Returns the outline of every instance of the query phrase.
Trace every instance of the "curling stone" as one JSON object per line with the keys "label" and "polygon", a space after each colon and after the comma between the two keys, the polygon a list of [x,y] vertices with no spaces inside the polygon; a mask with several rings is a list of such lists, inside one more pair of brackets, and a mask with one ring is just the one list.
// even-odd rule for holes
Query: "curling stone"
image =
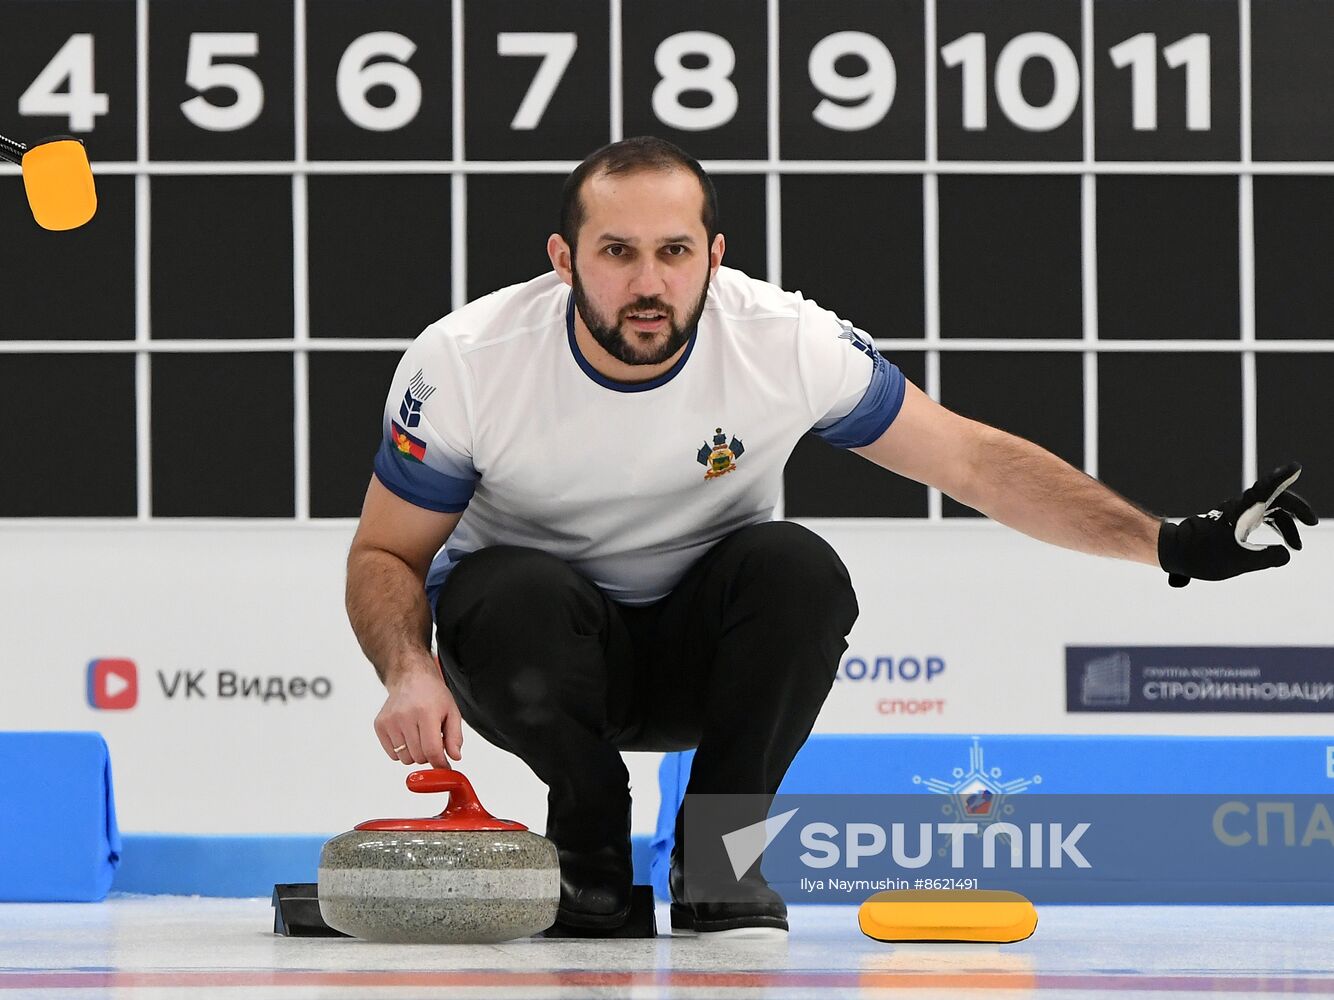
{"label": "curling stone", "polygon": [[380,819],[368,821],[328,841],[323,847],[318,872],[319,909],[325,923],[346,934],[371,941],[438,943],[495,943],[536,934],[554,924],[559,900],[559,865],[554,844],[518,823],[493,817],[481,806],[467,777],[454,769],[416,770],[406,778],[409,789],[419,792],[449,792],[448,807],[436,817],[421,819]]}

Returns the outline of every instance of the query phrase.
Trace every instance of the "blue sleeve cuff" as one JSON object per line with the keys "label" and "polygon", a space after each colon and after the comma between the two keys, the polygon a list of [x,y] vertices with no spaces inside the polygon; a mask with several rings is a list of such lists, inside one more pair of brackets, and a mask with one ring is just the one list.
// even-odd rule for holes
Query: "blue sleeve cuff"
{"label": "blue sleeve cuff", "polygon": [[880,437],[898,415],[906,393],[906,381],[898,367],[887,362],[876,352],[870,383],[861,400],[848,414],[826,427],[814,429],[813,433],[835,447],[848,448],[862,447],[871,444]]}
{"label": "blue sleeve cuff", "polygon": [[433,511],[455,513],[465,510],[475,490],[477,478],[466,479],[447,475],[413,459],[403,457],[384,439],[374,459],[374,474],[386,488],[399,497],[416,506]]}

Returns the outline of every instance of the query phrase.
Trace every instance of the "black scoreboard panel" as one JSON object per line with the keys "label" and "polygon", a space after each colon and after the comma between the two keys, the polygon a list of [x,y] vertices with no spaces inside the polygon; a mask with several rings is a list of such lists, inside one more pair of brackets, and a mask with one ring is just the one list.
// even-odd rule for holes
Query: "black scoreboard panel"
{"label": "black scoreboard panel", "polygon": [[610,28],[605,3],[553,3],[542,0],[508,0],[502,3],[473,2],[466,5],[464,17],[464,63],[472,80],[483,84],[465,87],[465,147],[470,160],[579,160],[611,139]]}
{"label": "black scoreboard panel", "polygon": [[[453,150],[452,29],[449,5],[432,0],[320,0],[306,4],[306,125],[307,157],[312,160],[400,160],[423,161],[450,159]],[[274,9],[291,14],[288,4],[273,4]]]}
{"label": "black scoreboard panel", "polygon": [[848,0],[827,5],[818,18],[809,16],[809,0],[781,0],[779,11],[782,40],[779,50],[780,155],[787,159],[920,160],[925,158],[925,64],[924,5],[900,0]]}
{"label": "black scoreboard panel", "polygon": [[1082,6],[1069,0],[1027,0],[1021,7],[984,0],[937,0],[939,154],[943,160],[1079,160],[1083,154],[1082,95],[1080,62]]}
{"label": "black scoreboard panel", "polygon": [[[1118,353],[1103,354],[1098,365],[1099,424],[1098,437],[1101,477],[1135,502],[1153,509],[1190,513],[1200,506],[1199,496],[1225,498],[1234,494],[1242,476],[1242,419],[1236,400],[1241,396],[1242,366],[1237,354],[1153,353]],[[1314,443],[1292,435],[1293,448],[1304,448]]]}
{"label": "black scoreboard panel", "polygon": [[563,179],[558,173],[475,175],[467,179],[468,197],[467,238],[468,278],[467,299],[472,300],[501,287],[525,280],[551,268],[545,245],[549,236],[558,228],[560,195]]}
{"label": "black scoreboard panel", "polygon": [[68,0],[56,3],[10,1],[0,12],[0,75],[4,88],[4,125],[0,133],[25,142],[56,134],[96,135],[97,158],[104,161],[134,160],[139,121],[135,78],[137,65],[135,0]]}
{"label": "black scoreboard panel", "polygon": [[311,413],[318,415],[310,426],[310,512],[312,517],[339,517],[360,509],[369,476],[356,474],[376,452],[382,436],[381,426],[386,388],[398,363],[398,353],[385,351],[330,351],[312,354],[309,360],[309,396]]}
{"label": "black scoreboard panel", "polygon": [[293,517],[294,509],[293,365],[282,352],[211,353],[157,354],[151,358],[151,415],[153,430],[151,461],[153,510],[159,516],[222,517]]}
{"label": "black scoreboard panel", "polygon": [[1334,249],[1334,188],[1329,176],[1294,175],[1256,177],[1254,183],[1257,338],[1275,339],[1327,339],[1334,335],[1334,281],[1330,280]]}
{"label": "black scoreboard panel", "polygon": [[1081,202],[1080,181],[1076,176],[950,175],[939,178],[940,331],[943,337],[1078,338],[1082,333],[1080,221]]}
{"label": "black scoreboard panel", "polygon": [[1334,61],[1329,57],[1334,48],[1334,19],[1327,0],[1252,0],[1252,59],[1253,153],[1256,159],[1283,161],[1334,161],[1334,118],[1327,113],[1311,113],[1321,102],[1318,96],[1334,94]]}
{"label": "black scoreboard panel", "polygon": [[267,175],[227,175],[215,177],[157,176],[151,178],[150,306],[152,339],[242,339],[291,337],[294,313],[292,219],[292,184],[286,177]]}
{"label": "black scoreboard panel", "polygon": [[449,311],[452,301],[451,210],[450,178],[443,174],[363,174],[311,175],[307,180],[309,324],[311,338],[401,338],[422,329]]}
{"label": "black scoreboard panel", "polygon": [[[557,226],[559,189],[571,166],[602,142],[646,132],[670,137],[706,162],[719,190],[728,264],[808,294],[883,340],[881,351],[951,408],[1029,437],[1158,512],[1181,515],[1237,491],[1251,454],[1261,468],[1297,456],[1317,509],[1334,511],[1334,447],[1328,434],[1334,214],[1333,4],[1325,0],[741,0],[656,4],[611,0],[0,0],[0,132],[25,140],[66,132],[85,139],[98,174],[99,214],[77,233],[48,234],[30,223],[15,172],[0,174],[0,267],[9,278],[0,330],[0,411],[22,426],[53,407],[79,416],[78,440],[5,436],[0,516],[337,517],[357,514],[377,439],[384,389],[404,343],[449,308],[547,269],[545,238]],[[810,437],[788,463],[783,510],[791,516],[910,517],[974,513]]]}
{"label": "black scoreboard panel", "polygon": [[132,354],[52,354],[0,355],[0,418],[6,431],[0,434],[0,459],[7,474],[0,478],[0,498],[5,516],[77,517],[96,516],[133,516],[136,510],[135,425],[135,361]]}
{"label": "black scoreboard panel", "polygon": [[149,45],[148,69],[149,149],[151,159],[167,161],[290,160],[294,154],[294,77],[293,16],[285,4],[239,4],[229,0],[150,0],[148,17]]}
{"label": "black scoreboard panel", "polygon": [[1142,161],[1164,160],[1235,161],[1240,157],[1240,61],[1238,9],[1236,3],[1193,0],[1118,0],[1094,5],[1095,130],[1097,155],[1103,160]]}
{"label": "black scoreboard panel", "polygon": [[[1292,455],[1314,453],[1334,425],[1334,394],[1328,390],[1334,383],[1334,355],[1271,354],[1258,356],[1256,375],[1259,404],[1257,411],[1257,446],[1260,469],[1274,468],[1290,460]],[[1302,473],[1300,492],[1328,510],[1328,497],[1334,494],[1334,469],[1308,462]]]}
{"label": "black scoreboard panel", "polygon": [[[4,307],[0,314],[0,336],[7,340],[133,340],[135,333],[135,240],[136,208],[133,177],[120,176],[99,177],[96,182],[99,199],[98,211],[90,222],[74,232],[52,233],[38,229],[32,221],[20,176],[0,176],[0,274],[4,275]],[[0,353],[0,366],[8,359]]]}
{"label": "black scoreboard panel", "polygon": [[1105,339],[1236,339],[1240,337],[1239,240],[1239,182],[1235,176],[1133,176],[1099,177],[1097,198],[1098,336]]}
{"label": "black scoreboard panel", "polygon": [[[1005,429],[1037,443],[1077,467],[1084,466],[1084,436],[1082,356],[1074,353],[1023,352],[955,352],[941,356],[940,403],[970,418]],[[945,496],[942,504],[944,516],[977,516],[977,512]]]}
{"label": "black scoreboard panel", "polygon": [[766,90],[768,48],[760,42],[767,37],[767,5],[763,3],[719,3],[714,0],[678,0],[672,3],[631,3],[623,5],[623,53],[624,135],[658,134],[683,146],[699,159],[761,159],[767,156],[769,112]]}
{"label": "black scoreboard panel", "polygon": [[815,175],[785,176],[781,194],[783,284],[821,302],[875,337],[919,337],[924,326],[922,178],[910,175]]}

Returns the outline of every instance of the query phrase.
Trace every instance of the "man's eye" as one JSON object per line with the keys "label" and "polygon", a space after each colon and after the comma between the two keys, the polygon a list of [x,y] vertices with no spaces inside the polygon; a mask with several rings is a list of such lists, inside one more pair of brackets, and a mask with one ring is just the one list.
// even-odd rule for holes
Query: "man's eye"
{"label": "man's eye", "polygon": [[681,256],[685,254],[687,249],[684,245],[675,244],[664,246],[664,252],[670,256]]}
{"label": "man's eye", "polygon": [[614,244],[607,247],[604,251],[610,256],[617,257],[625,255],[626,249],[623,245]]}

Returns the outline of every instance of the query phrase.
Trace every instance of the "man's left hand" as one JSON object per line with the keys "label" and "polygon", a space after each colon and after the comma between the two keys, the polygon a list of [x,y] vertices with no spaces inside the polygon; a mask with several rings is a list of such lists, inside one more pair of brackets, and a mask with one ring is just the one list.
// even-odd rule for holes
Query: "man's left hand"
{"label": "man's left hand", "polygon": [[1301,473],[1301,464],[1291,462],[1262,478],[1239,497],[1227,502],[1219,509],[1188,517],[1176,525],[1165,520],[1160,529],[1158,549],[1160,566],[1168,572],[1171,587],[1185,587],[1191,579],[1221,580],[1259,569],[1284,565],[1290,560],[1290,553],[1284,545],[1262,545],[1247,541],[1252,532],[1263,523],[1276,529],[1288,547],[1300,551],[1302,544],[1294,519],[1313,526],[1319,522],[1307,502],[1288,489]]}

